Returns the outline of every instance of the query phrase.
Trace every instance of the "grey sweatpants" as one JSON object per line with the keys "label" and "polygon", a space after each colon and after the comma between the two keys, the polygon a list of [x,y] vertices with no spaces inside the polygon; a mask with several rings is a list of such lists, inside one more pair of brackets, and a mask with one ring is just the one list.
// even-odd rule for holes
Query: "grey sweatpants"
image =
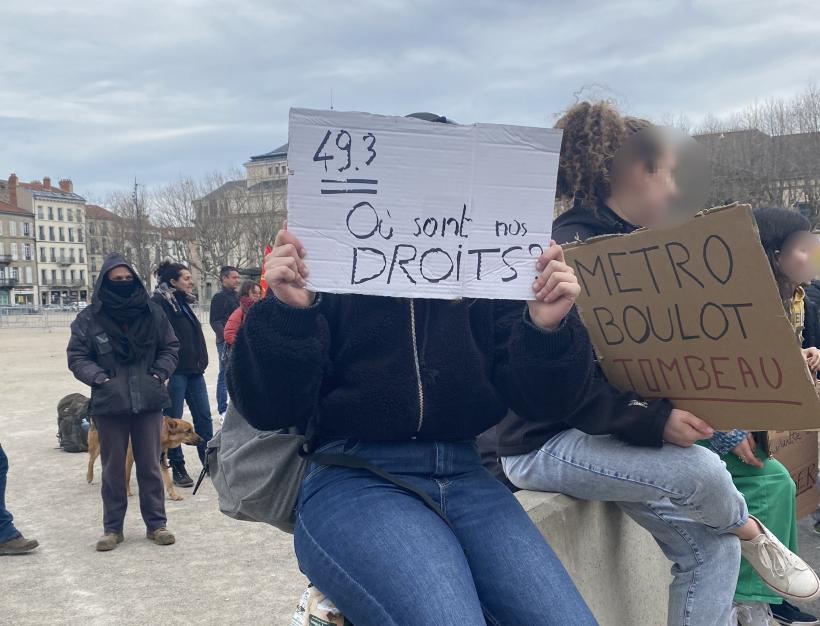
{"label": "grey sweatpants", "polygon": [[125,479],[125,464],[129,439],[131,438],[139,490],[140,510],[147,529],[152,530],[166,526],[164,487],[159,465],[161,450],[160,439],[163,413],[159,412],[93,417],[99,435],[102,466],[102,485],[101,490],[104,514],[103,524],[105,533],[122,533],[127,506],[127,497]]}

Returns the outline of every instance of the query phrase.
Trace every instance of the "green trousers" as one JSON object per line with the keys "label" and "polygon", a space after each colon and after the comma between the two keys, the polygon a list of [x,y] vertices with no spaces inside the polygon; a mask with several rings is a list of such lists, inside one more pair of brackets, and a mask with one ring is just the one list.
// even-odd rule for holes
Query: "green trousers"
{"label": "green trousers", "polygon": [[[724,461],[736,487],[745,498],[750,515],[754,516],[765,526],[786,546],[797,553],[796,486],[787,469],[779,461],[767,458],[762,450],[758,448],[757,455],[765,463],[762,469],[744,463],[731,452],[721,457]],[[735,596],[735,602],[749,602],[758,601],[773,604],[781,604],[783,599],[766,586],[758,575],[745,560],[742,560]]]}

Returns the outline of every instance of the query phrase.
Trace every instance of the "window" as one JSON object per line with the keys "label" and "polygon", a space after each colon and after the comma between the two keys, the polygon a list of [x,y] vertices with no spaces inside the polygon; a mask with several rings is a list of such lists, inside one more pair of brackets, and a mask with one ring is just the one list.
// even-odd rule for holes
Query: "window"
{"label": "window", "polygon": [[24,255],[24,260],[31,261],[32,259],[32,254],[31,245],[29,244],[25,244],[23,245]]}
{"label": "window", "polygon": [[48,209],[48,219],[53,221],[54,217],[53,207],[49,206]]}
{"label": "window", "polygon": [[4,242],[0,241],[0,256],[4,255],[3,254],[3,243]]}
{"label": "window", "polygon": [[78,227],[77,230],[77,238],[78,242],[83,242],[84,240],[84,236],[82,227]]}
{"label": "window", "polygon": [[[272,175],[273,173],[273,169],[272,167],[268,167],[268,175]],[[278,171],[278,168],[277,169]]]}
{"label": "window", "polygon": [[50,260],[52,263],[56,262],[56,251],[55,247],[51,247],[50,250]]}
{"label": "window", "polygon": [[31,285],[33,284],[33,273],[32,268],[29,266],[25,268],[26,282],[26,284]]}
{"label": "window", "polygon": [[31,236],[31,224],[27,222],[22,223],[23,231],[23,235],[27,237]]}
{"label": "window", "polygon": [[4,222],[0,221],[0,235],[4,234],[3,233],[3,223]]}
{"label": "window", "polygon": [[49,240],[51,241],[55,241],[55,231],[53,226],[49,226]]}
{"label": "window", "polygon": [[9,232],[10,236],[16,236],[17,234],[17,223],[14,221],[10,221],[9,224]]}
{"label": "window", "polygon": [[66,283],[66,270],[61,270],[61,276],[62,284],[65,285]]}
{"label": "window", "polygon": [[68,241],[70,242],[74,242],[74,233],[73,228],[68,228]]}
{"label": "window", "polygon": [[45,247],[40,247],[40,262],[46,262],[46,251]]}
{"label": "window", "polygon": [[84,283],[85,281],[85,270],[81,270],[79,271],[80,281]]}
{"label": "window", "polygon": [[77,222],[82,222],[82,211],[79,209],[77,209],[76,214]]}
{"label": "window", "polygon": [[51,278],[52,284],[56,284],[57,280],[57,271],[55,270],[51,270]]}
{"label": "window", "polygon": [[57,212],[59,221],[63,221],[64,217],[63,209],[62,207],[58,207]]}
{"label": "window", "polygon": [[95,222],[91,221],[93,222],[88,223],[88,230],[90,235],[94,235],[96,231],[95,224]]}
{"label": "window", "polygon": [[96,272],[97,270],[96,258],[92,257],[91,260],[91,270],[92,272]]}
{"label": "window", "polygon": [[11,267],[11,278],[17,280],[19,280],[19,268],[15,267]]}
{"label": "window", "polygon": [[37,215],[38,219],[44,219],[44,210],[42,205],[38,205],[37,210]]}
{"label": "window", "polygon": [[17,260],[18,256],[17,255],[17,244],[15,243],[10,243],[10,249],[12,260]]}
{"label": "window", "polygon": [[64,262],[66,258],[65,253],[65,248],[61,247],[60,249],[59,247],[59,258],[61,262]]}
{"label": "window", "polygon": [[79,259],[80,263],[85,263],[85,254],[83,249],[80,249],[79,252]]}
{"label": "window", "polygon": [[59,227],[59,241],[63,242],[64,240],[65,242],[65,231],[64,227]]}
{"label": "window", "polygon": [[67,208],[67,220],[69,221],[73,221],[73,212],[72,208]]}
{"label": "window", "polygon": [[39,239],[42,240],[40,241],[45,240],[45,227],[41,225],[40,227],[39,225]]}
{"label": "window", "polygon": [[75,282],[75,270],[71,269],[73,270],[70,270],[70,279],[72,283]]}
{"label": "window", "polygon": [[48,283],[48,279],[47,270],[43,269],[42,270],[42,283],[43,285],[47,285]]}

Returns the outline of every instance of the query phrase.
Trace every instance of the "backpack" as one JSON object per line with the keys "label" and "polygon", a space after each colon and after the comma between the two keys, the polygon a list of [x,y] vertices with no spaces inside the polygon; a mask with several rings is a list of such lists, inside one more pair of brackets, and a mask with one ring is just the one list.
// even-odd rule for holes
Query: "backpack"
{"label": "backpack", "polygon": [[87,431],[83,426],[84,421],[88,424],[88,416],[89,398],[80,393],[74,393],[66,396],[59,401],[57,409],[57,418],[59,447],[67,452],[88,452],[88,438]]}
{"label": "backpack", "polygon": [[366,470],[417,496],[452,528],[450,521],[435,501],[427,494],[404,480],[389,473],[363,459],[350,455],[308,451],[312,438],[294,428],[275,431],[260,431],[251,426],[231,403],[228,408],[221,430],[207,443],[204,466],[193,491],[195,495],[205,475],[209,475],[218,497],[218,505],[221,512],[237,520],[267,523],[288,533],[293,533],[298,496],[305,470],[309,461],[319,464]]}

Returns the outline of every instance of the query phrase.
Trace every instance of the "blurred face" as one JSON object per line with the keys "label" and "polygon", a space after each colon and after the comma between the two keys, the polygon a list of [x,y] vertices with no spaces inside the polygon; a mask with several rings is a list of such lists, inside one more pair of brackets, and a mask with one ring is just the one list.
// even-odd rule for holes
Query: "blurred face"
{"label": "blurred face", "polygon": [[644,161],[636,161],[625,171],[621,185],[623,187],[625,200],[621,208],[629,221],[637,226],[650,227],[658,226],[665,218],[672,202],[677,196],[678,190],[675,180],[675,170],[677,161],[675,153],[671,149],[664,152],[657,162],[655,169],[651,170]]}
{"label": "blurred face", "polygon": [[134,275],[126,266],[117,266],[109,271],[106,275],[107,279],[113,282],[129,282],[134,280]]}
{"label": "blurred face", "polygon": [[172,287],[173,287],[188,294],[192,294],[194,289],[194,282],[190,271],[186,270],[181,270],[179,277],[170,281]]}
{"label": "blurred face", "polygon": [[222,279],[222,283],[223,287],[232,290],[236,290],[238,286],[240,281],[240,277],[238,272],[234,270],[230,272],[227,276]]}
{"label": "blurred face", "polygon": [[254,286],[249,295],[252,302],[254,302],[258,301],[261,297],[261,288],[258,286]]}
{"label": "blurred face", "polygon": [[818,247],[818,241],[817,237],[807,232],[801,232],[793,235],[788,238],[782,250],[777,253],[781,271],[793,283],[806,283],[811,281],[817,273],[816,263]]}

